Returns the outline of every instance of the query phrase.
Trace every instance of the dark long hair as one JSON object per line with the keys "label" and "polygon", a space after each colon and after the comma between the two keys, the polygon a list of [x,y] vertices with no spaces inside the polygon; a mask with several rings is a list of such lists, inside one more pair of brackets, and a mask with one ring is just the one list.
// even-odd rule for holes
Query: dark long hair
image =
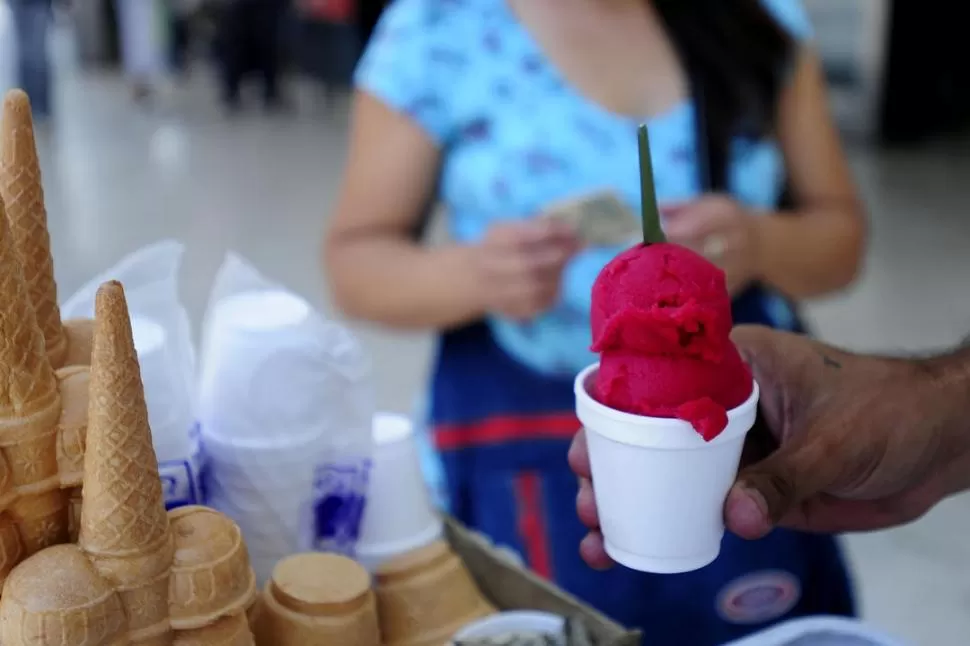
{"label": "dark long hair", "polygon": [[688,75],[697,110],[698,132],[698,165],[701,170],[701,185],[708,191],[726,191],[730,145],[735,137],[764,138],[774,131],[780,92],[788,76],[795,50],[795,42],[762,5],[762,0],[652,0]]}

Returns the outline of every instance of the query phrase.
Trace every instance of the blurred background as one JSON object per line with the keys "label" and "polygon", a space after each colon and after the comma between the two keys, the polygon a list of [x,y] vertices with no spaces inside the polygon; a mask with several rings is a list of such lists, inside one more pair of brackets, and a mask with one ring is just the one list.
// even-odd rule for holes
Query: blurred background
{"label": "blurred background", "polygon": [[[375,0],[304,0],[294,6],[276,2],[233,54],[233,40],[248,26],[226,26],[226,3],[209,0],[132,0],[128,9],[149,15],[142,35],[125,34],[126,21],[139,21],[108,0],[78,0],[56,4],[47,44],[52,69],[51,98],[36,110],[49,113],[38,129],[58,283],[65,294],[137,247],[165,236],[189,243],[184,292],[190,311],[199,318],[215,270],[227,248],[239,250],[265,272],[332,314],[320,262],[320,242],[341,175],[346,146],[351,73],[383,6]],[[808,318],[822,339],[853,349],[913,353],[951,346],[970,334],[970,216],[970,69],[954,5],[935,0],[916,3],[885,0],[806,0],[832,94],[832,102],[872,224],[864,276],[847,293],[807,305]],[[970,496],[947,501],[922,521],[901,529],[853,537],[847,540],[867,619],[918,644],[966,644],[970,620]],[[431,349],[431,335],[394,333],[354,323],[376,361],[382,407],[407,411],[424,383]],[[0,90],[17,85],[16,51],[19,46],[11,3],[31,0],[0,0]],[[240,74],[255,66],[265,81],[234,88],[213,60],[232,55]],[[121,54],[126,36],[142,51],[123,64]],[[252,52],[273,52],[271,62],[248,60]]]}

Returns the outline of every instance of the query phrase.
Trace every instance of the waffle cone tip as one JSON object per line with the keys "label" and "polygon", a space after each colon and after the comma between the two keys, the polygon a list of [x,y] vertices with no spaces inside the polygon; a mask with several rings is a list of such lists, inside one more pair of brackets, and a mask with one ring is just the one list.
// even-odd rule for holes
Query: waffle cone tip
{"label": "waffle cone tip", "polygon": [[120,360],[133,359],[138,360],[134,346],[127,302],[122,284],[115,280],[102,283],[96,294],[95,309],[95,320],[92,356],[92,372],[95,362],[113,364]]}
{"label": "waffle cone tip", "polygon": [[24,117],[31,118],[31,105],[29,97],[26,92],[18,88],[8,90],[4,98],[3,105],[3,110],[4,118],[10,117],[22,118]]}

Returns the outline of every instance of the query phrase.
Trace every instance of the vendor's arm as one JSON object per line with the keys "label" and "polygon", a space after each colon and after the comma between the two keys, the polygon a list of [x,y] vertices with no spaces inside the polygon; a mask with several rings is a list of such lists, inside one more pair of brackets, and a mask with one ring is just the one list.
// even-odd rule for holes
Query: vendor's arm
{"label": "vendor's arm", "polygon": [[813,48],[805,45],[800,53],[793,79],[781,97],[778,127],[778,137],[786,163],[787,174],[798,209],[796,213],[784,213],[758,219],[756,229],[756,277],[791,297],[802,298],[820,295],[845,287],[853,280],[859,269],[864,248],[865,230],[865,214],[853,182],[837,129],[830,115],[824,77],[818,57]]}

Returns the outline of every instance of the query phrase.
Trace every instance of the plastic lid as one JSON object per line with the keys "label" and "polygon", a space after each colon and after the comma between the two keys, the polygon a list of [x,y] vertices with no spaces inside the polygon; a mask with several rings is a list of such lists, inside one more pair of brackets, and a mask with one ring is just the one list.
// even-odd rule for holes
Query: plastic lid
{"label": "plastic lid", "polygon": [[275,290],[244,292],[227,298],[217,306],[218,315],[227,319],[232,326],[251,331],[268,331],[291,326],[301,323],[309,316],[310,307],[304,300],[288,292]]}
{"label": "plastic lid", "polygon": [[312,616],[349,614],[365,603],[370,587],[369,575],[363,567],[350,559],[335,554],[307,553],[289,557],[279,562],[274,569],[269,587],[273,596],[283,607],[298,613]]}
{"label": "plastic lid", "polygon": [[394,443],[405,440],[413,434],[413,425],[411,421],[408,417],[399,414],[387,413],[376,413],[373,418],[372,426],[373,440],[377,445]]}

